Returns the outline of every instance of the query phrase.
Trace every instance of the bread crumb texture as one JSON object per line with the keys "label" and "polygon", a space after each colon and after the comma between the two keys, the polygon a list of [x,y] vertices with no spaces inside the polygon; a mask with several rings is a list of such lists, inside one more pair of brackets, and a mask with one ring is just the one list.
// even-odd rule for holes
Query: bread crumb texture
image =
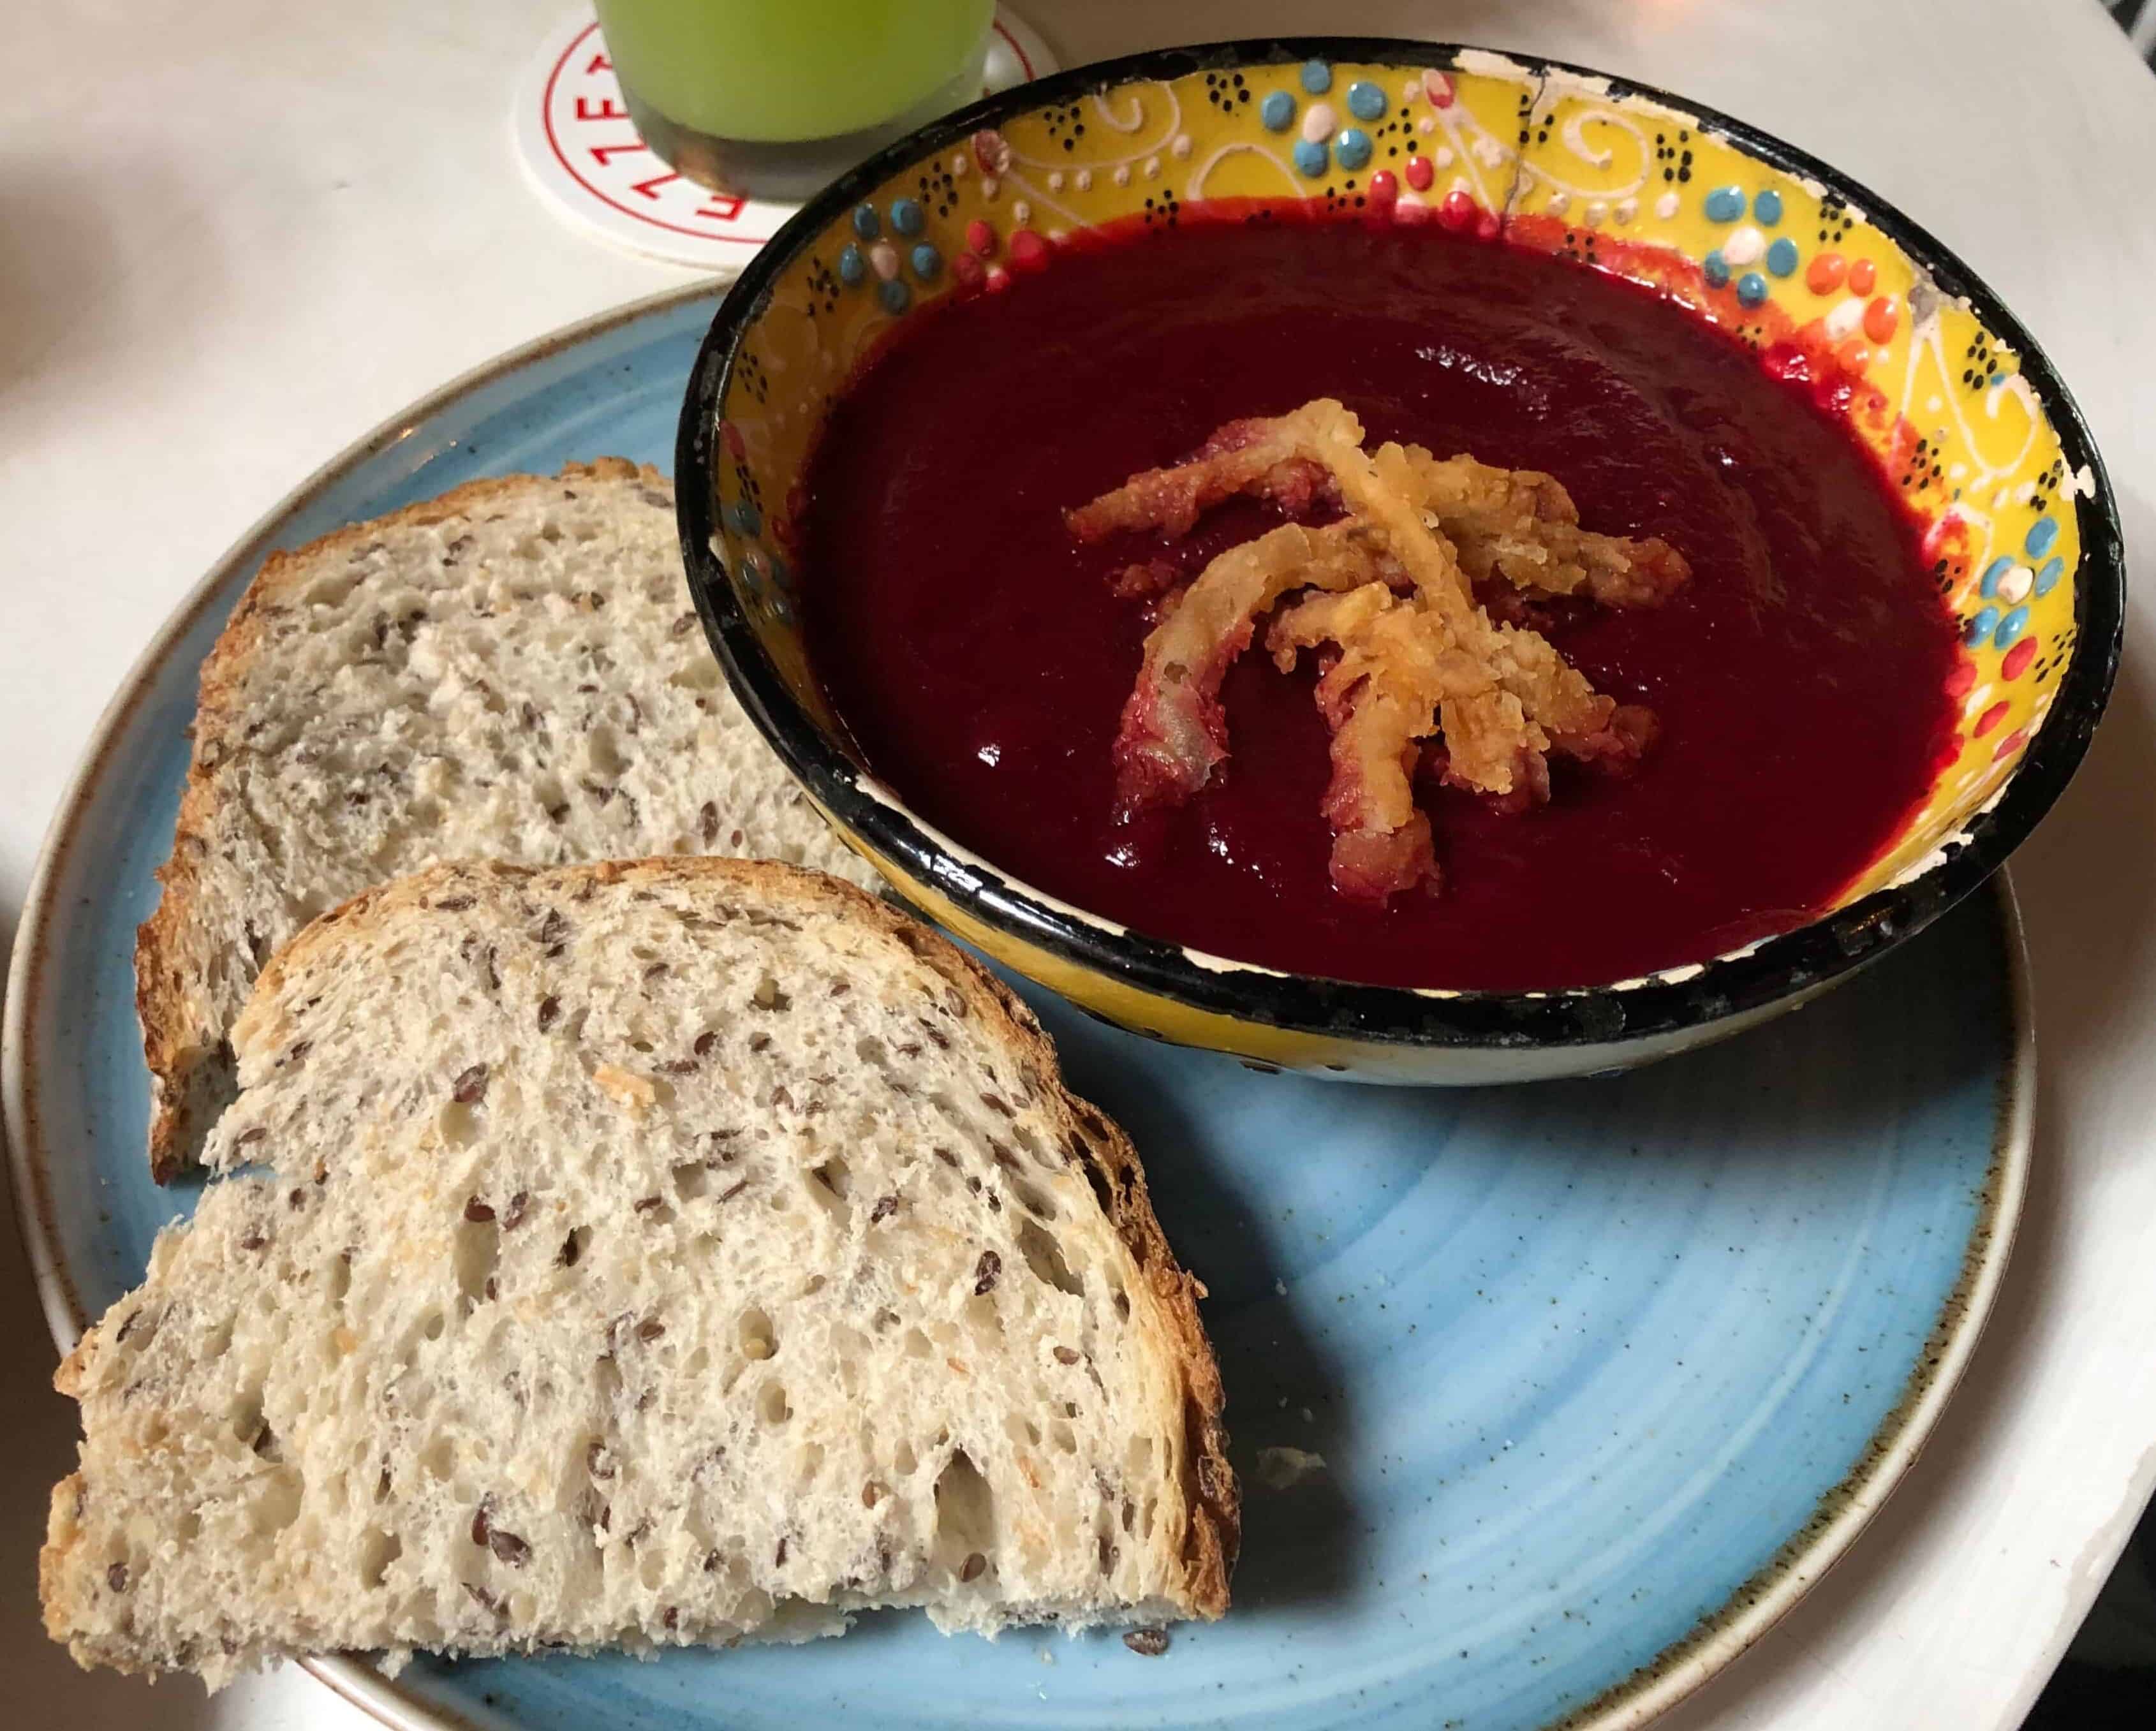
{"label": "bread crumb texture", "polygon": [[85,1337],[59,1378],[83,1410],[80,1469],[54,1491],[40,1576],[48,1627],[84,1664],[200,1672],[213,1687],[276,1657],[346,1649],[497,1653],[806,1639],[872,1605],[923,1606],[946,1631],[1219,1615],[1237,1534],[1216,1368],[1124,1137],[1061,1085],[1051,1049],[1025,1009],[940,937],[841,882],[784,866],[696,860],[550,870],[449,865],[401,880],[331,910],[268,963],[233,1035],[241,1091],[207,1143],[212,1181],[193,1219],[160,1235],[146,1280]]}
{"label": "bread crumb texture", "polygon": [[159,907],[137,937],[137,999],[152,1081],[151,1163],[161,1180],[189,1167],[234,1086],[227,1037],[260,965],[314,916],[373,885],[443,860],[484,857],[536,866],[655,855],[721,855],[804,863],[873,887],[875,876],[832,833],[736,703],[696,619],[680,557],[671,485],[654,470],[608,458],[558,475],[487,480],[267,560],[203,665],[191,767]]}

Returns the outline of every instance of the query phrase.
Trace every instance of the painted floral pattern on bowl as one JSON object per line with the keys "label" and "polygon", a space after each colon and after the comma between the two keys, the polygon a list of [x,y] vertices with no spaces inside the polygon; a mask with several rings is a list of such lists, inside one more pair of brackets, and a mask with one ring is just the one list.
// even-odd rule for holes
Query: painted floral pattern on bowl
{"label": "painted floral pattern on bowl", "polygon": [[724,403],[726,561],[746,602],[767,623],[766,645],[812,698],[796,629],[789,486],[828,398],[891,323],[941,295],[999,292],[1016,273],[1052,268],[1056,244],[1074,229],[1131,215],[1173,223],[1182,205],[1217,197],[1313,201],[1340,216],[1477,228],[1652,283],[1763,349],[1772,366],[1838,382],[1843,408],[1926,522],[1938,583],[1964,627],[1965,650],[1949,686],[1962,717],[1952,757],[1899,840],[1844,894],[1852,901],[1917,865],[1999,790],[2048,709],[2075,645],[2076,499],[2093,491],[2092,475],[2066,472],[2059,440],[2010,348],[1853,204],[1816,182],[1769,164],[1682,110],[1588,76],[1530,70],[1498,56],[1467,49],[1427,67],[1303,61],[1143,80],[1021,115],[892,177],[787,269],[742,350]]}
{"label": "painted floral pattern on bowl", "polygon": [[[1462,47],[1364,42],[1227,44],[1141,56],[1087,85],[1076,73],[983,105],[977,125],[931,129],[901,167],[875,163],[787,236],[730,343],[707,345],[707,480],[715,494],[710,551],[786,695],[831,739],[839,730],[807,664],[798,621],[798,479],[825,408],[865,355],[903,321],[944,296],[999,294],[1024,274],[1055,269],[1058,247],[1075,232],[1104,223],[1174,224],[1202,200],[1290,202],[1346,222],[1430,224],[1548,250],[1654,286],[1757,347],[1764,365],[1814,393],[1859,434],[1925,528],[1922,550],[1963,640],[1946,689],[1957,722],[1928,794],[1891,843],[1820,916],[1837,928],[1775,982],[1738,976],[1758,949],[1582,994],[1626,996],[1634,1028],[1715,1022],[1778,995],[1785,1004],[1933,917],[2000,860],[2062,785],[2100,711],[2117,656],[2121,574],[2116,512],[2072,403],[2003,308],[1935,240],[1820,164],[1742,125],[1616,80]],[[1158,990],[1109,989],[1096,958],[1073,971],[995,938],[995,922],[934,893],[926,903],[978,942],[1121,1020],[1275,1061],[1308,1063],[1312,1051],[1159,1014]],[[2049,756],[2020,804],[1984,834],[2026,762]],[[1651,1012],[1639,989],[1686,988],[1699,1004]],[[1137,942],[1058,903],[1049,914],[1101,927],[1097,948]],[[1327,1010],[1328,1031],[1369,1030],[1369,1014]],[[1561,1038],[1604,1039],[1589,1004]],[[1369,1074],[1368,1040],[1341,1066]],[[1202,973],[1233,966],[1184,953]],[[1521,1022],[1502,1038],[1541,1040]],[[890,869],[889,850],[854,837]]]}

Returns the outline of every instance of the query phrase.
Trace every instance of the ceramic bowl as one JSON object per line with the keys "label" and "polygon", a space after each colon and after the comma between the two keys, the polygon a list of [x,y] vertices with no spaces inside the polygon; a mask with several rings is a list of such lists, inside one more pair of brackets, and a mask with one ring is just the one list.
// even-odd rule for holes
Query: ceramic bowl
{"label": "ceramic bowl", "polygon": [[[1725,1035],[1800,1003],[1922,928],[1995,871],[2049,808],[2081,758],[2116,672],[2123,609],[2122,542],[2109,486],[2081,417],[2049,363],[1999,301],[1937,241],[1842,174],[1754,129],[1670,95],[1577,68],[1408,40],[1259,40],[1153,52],[1056,75],[995,97],[916,133],[825,190],[756,258],[726,297],[705,342],[683,410],[676,465],[682,537],[698,611],[737,696],[819,808],[908,901],[983,951],[1101,1015],[1139,1031],[1275,1066],[1374,1080],[1449,1084],[1515,1081],[1626,1066]],[[1575,990],[1522,993],[1404,989],[1278,973],[1151,939],[1044,895],[936,833],[856,761],[805,659],[793,564],[801,471],[824,409],[860,357],[895,325],[942,296],[990,290],[1004,271],[1050,267],[1062,234],[1136,213],[1165,188],[1186,203],[1217,196],[1330,202],[1370,218],[1476,227],[1648,282],[1746,337],[1829,356],[1861,378],[1845,413],[1929,528],[1924,545],[1964,640],[1948,689],[1959,710],[1956,742],[1920,808],[1885,853],[1810,924],[1703,963]],[[867,266],[857,234],[896,229],[907,244]]]}

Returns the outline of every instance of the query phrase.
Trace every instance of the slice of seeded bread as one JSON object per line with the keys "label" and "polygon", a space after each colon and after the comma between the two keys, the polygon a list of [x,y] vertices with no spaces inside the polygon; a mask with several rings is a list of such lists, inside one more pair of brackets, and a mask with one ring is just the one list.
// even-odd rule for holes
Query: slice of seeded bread
{"label": "slice of seeded bread", "polygon": [[1218,1615],[1239,1528],[1215,1364],[1126,1138],[1061,1084],[1052,1048],[1027,1010],[938,935],[841,882],[778,864],[685,859],[533,871],[492,863],[442,866],[375,890],[324,916],[267,965],[234,1033],[243,1091],[208,1144],[214,1179],[192,1220],[160,1235],[146,1281],[83,1339],[58,1378],[82,1405],[80,1467],[54,1492],[40,1578],[48,1629],[86,1664],[201,1672],[213,1687],[271,1657],[347,1648],[488,1653],[806,1638],[870,1605],[923,1606],[946,1631]]}
{"label": "slice of seeded bread", "polygon": [[137,934],[137,1002],[152,1086],[150,1162],[161,1182],[195,1163],[202,1139],[234,1091],[227,1035],[262,961],[315,915],[372,885],[444,860],[478,856],[542,865],[671,854],[724,854],[806,863],[871,886],[875,878],[831,833],[735,703],[693,615],[679,552],[670,485],[654,471],[608,458],[560,475],[487,480],[267,560],[203,665],[190,772],[159,907]]}

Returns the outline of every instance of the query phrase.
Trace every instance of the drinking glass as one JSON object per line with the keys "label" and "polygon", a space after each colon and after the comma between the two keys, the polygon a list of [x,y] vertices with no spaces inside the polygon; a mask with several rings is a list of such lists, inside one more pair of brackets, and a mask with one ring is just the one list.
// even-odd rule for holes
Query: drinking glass
{"label": "drinking glass", "polygon": [[626,105],[645,143],[675,170],[726,193],[803,198],[891,140],[978,96],[995,0],[598,0],[598,19]]}

